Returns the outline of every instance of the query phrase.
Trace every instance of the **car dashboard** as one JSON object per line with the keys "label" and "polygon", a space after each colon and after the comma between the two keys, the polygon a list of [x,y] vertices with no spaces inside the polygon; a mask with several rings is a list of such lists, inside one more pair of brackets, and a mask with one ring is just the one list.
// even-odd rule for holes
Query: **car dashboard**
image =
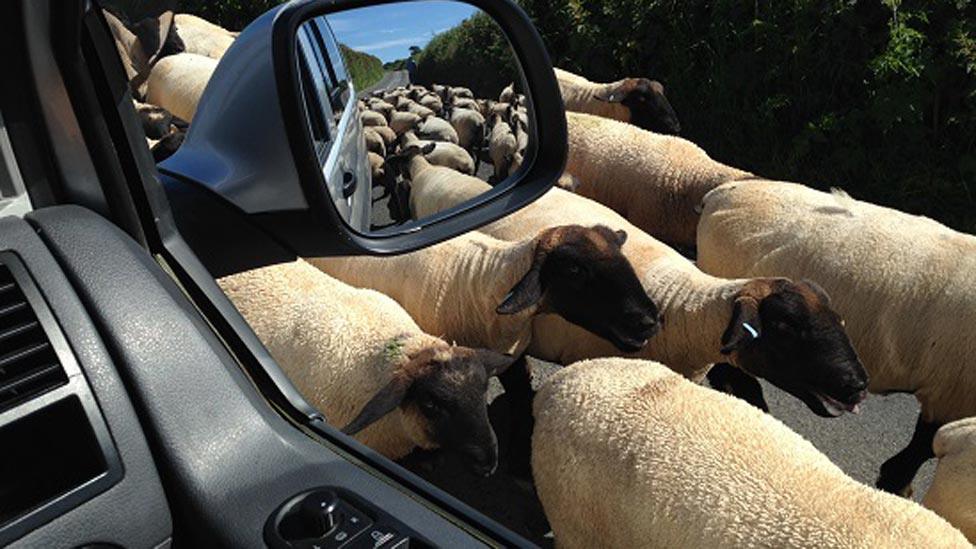
{"label": "car dashboard", "polygon": [[0,346],[0,522],[0,544],[15,547],[167,547],[171,545],[254,547],[464,547],[496,544],[342,450],[310,435],[285,419],[260,392],[162,263],[103,217],[77,206],[56,206],[0,221]]}

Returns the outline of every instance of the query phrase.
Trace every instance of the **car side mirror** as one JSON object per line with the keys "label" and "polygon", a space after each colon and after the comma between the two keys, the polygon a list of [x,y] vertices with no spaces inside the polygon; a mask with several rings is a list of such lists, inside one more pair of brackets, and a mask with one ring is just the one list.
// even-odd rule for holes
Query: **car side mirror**
{"label": "car side mirror", "polygon": [[439,242],[493,221],[528,204],[546,192],[560,175],[566,158],[566,124],[562,101],[544,45],[525,13],[510,0],[422,1],[356,0],[290,2],[264,14],[245,28],[218,64],[198,104],[183,146],[160,166],[164,171],[207,187],[288,248],[300,256],[401,253]]}

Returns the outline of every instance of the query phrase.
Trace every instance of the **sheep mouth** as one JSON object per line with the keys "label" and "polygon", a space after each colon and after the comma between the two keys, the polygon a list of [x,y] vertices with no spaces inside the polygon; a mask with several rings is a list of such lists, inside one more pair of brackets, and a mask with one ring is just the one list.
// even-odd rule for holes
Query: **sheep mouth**
{"label": "sheep mouth", "polygon": [[842,400],[829,395],[823,392],[805,387],[799,387],[795,385],[783,383],[778,380],[767,378],[769,382],[802,401],[816,415],[826,418],[836,418],[847,412],[857,414],[860,410],[859,404],[866,398],[866,391],[860,391],[851,398]]}
{"label": "sheep mouth", "polygon": [[657,334],[660,328],[660,324],[656,323],[646,328],[622,330],[614,328],[609,329],[607,338],[621,351],[627,353],[634,353],[639,351],[644,348],[652,337]]}

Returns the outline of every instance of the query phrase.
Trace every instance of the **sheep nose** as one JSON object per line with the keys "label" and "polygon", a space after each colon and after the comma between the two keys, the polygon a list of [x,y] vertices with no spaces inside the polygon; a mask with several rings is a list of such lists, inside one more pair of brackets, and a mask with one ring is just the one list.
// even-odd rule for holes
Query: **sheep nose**
{"label": "sheep nose", "polygon": [[644,328],[648,328],[652,327],[657,324],[657,320],[651,316],[647,315],[641,315],[637,321],[640,326]]}

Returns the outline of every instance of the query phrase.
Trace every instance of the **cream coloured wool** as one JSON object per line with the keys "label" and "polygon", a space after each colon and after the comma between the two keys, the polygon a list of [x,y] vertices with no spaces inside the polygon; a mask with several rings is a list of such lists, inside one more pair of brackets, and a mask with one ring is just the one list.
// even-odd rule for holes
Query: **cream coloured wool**
{"label": "cream coloured wool", "polygon": [[452,143],[456,145],[459,141],[459,136],[453,127],[450,122],[436,116],[431,116],[427,118],[418,126],[416,131],[419,137],[427,140]]}
{"label": "cream coloured wool", "polygon": [[418,139],[412,131],[407,131],[403,137],[403,146],[417,145],[423,147],[429,144],[434,144],[434,148],[431,152],[424,154],[424,158],[432,165],[451,169],[456,173],[450,174],[443,172],[443,177],[451,179],[457,178],[459,174],[474,174],[474,162],[469,153],[461,146],[451,143]]}
{"label": "cream coloured wool", "polygon": [[[451,349],[444,341],[424,333],[403,309],[393,299],[374,291],[353,288],[327,275],[301,260],[234,274],[217,280],[219,284],[290,379],[310,403],[323,413],[332,425],[341,428],[353,420],[369,399],[390,381],[395,368],[423,349],[434,348],[446,354]],[[355,435],[356,439],[393,460],[403,456],[417,446],[432,448],[418,417],[398,408]]]}
{"label": "cream coloured wool", "polygon": [[531,320],[539,306],[532,306],[521,312],[510,315],[497,314],[496,309],[509,291],[530,268],[536,249],[536,241],[532,239],[517,243],[504,242],[478,233],[469,233],[445,242],[407,254],[385,257],[341,257],[308,259],[310,263],[328,274],[353,286],[377,290],[395,299],[425,331],[470,346],[481,347],[515,355],[520,354],[528,344],[531,333]]}
{"label": "cream coloured wool", "polygon": [[183,13],[174,15],[174,28],[176,33],[182,41],[185,47],[185,52],[204,56],[219,60],[234,42],[236,35],[221,27],[195,15]]}
{"label": "cream coloured wool", "polygon": [[470,150],[474,147],[482,143],[484,136],[485,118],[478,111],[465,108],[454,108],[450,115],[450,122],[458,136],[458,144],[466,149]]}
{"label": "cream coloured wool", "polygon": [[500,181],[510,175],[511,164],[517,149],[517,138],[511,127],[504,119],[503,115],[494,114],[491,121],[491,128],[488,145],[489,155],[493,165],[495,178]]}
{"label": "cream coloured wool", "polygon": [[610,207],[652,236],[669,244],[690,247],[695,245],[698,217],[697,208],[705,194],[724,182],[750,177],[749,173],[714,161],[698,146],[682,138],[653,133],[632,125],[585,114],[567,112],[569,145],[566,171],[577,178],[579,185],[576,192]]}
{"label": "cream coloured wool", "polygon": [[360,113],[360,117],[363,127],[380,127],[388,125],[387,118],[382,113],[370,110],[367,110]]}
{"label": "cream coloured wool", "polygon": [[630,109],[618,102],[612,102],[596,99],[596,96],[609,94],[611,90],[616,89],[622,81],[610,83],[595,83],[579,75],[554,67],[554,71],[566,111],[580,112],[629,123],[631,115]]}
{"label": "cream coloured wool", "polygon": [[771,274],[815,279],[832,297],[832,307],[845,318],[848,333],[870,377],[870,392],[913,392],[921,404],[921,415],[927,422],[940,424],[976,414],[976,368],[971,366],[976,343],[976,294],[971,287],[976,276],[976,237],[958,233],[932,220],[855,200],[847,196],[817,191],[798,184],[758,180],[726,184],[706,195],[698,237],[699,267],[718,276],[759,276]]}
{"label": "cream coloured wool", "polygon": [[[664,319],[661,331],[636,356],[663,362],[673,369],[694,380],[702,379],[712,364],[729,360],[720,353],[721,338],[731,319],[734,299],[747,283],[745,279],[733,280],[717,278],[702,272],[692,263],[668,246],[654,239],[605,206],[561,189],[553,188],[535,202],[522,209],[479,229],[483,233],[508,241],[520,241],[548,228],[571,222],[587,225],[603,224],[615,230],[625,230],[629,236],[622,249],[652,301],[657,305]],[[588,358],[621,355],[620,351],[611,343],[555,315],[543,314],[533,320],[533,334],[529,354],[540,359],[566,364]],[[446,181],[433,181],[428,184],[411,186],[411,213],[418,219],[454,206],[490,190],[490,185],[482,181],[465,179],[454,184]]]}
{"label": "cream coloured wool", "polygon": [[375,131],[373,127],[363,126],[363,133],[367,150],[376,154],[382,157],[386,157],[386,145],[384,140],[380,134]]}
{"label": "cream coloured wool", "polygon": [[944,425],[936,434],[933,445],[934,453],[939,460],[932,484],[921,503],[934,511],[962,531],[972,543],[976,544],[976,417],[970,417]]}
{"label": "cream coloured wool", "polygon": [[398,136],[416,127],[421,122],[422,118],[418,115],[413,113],[396,111],[390,116],[389,125]]}
{"label": "cream coloured wool", "polygon": [[583,361],[555,373],[541,388],[534,401],[535,424],[532,445],[532,465],[536,488],[559,548],[674,547],[733,548],[745,547],[876,548],[883,547],[970,548],[963,535],[934,513],[913,502],[862,485],[845,474],[809,442],[772,417],[738,399],[691,383],[658,363],[621,359]]}
{"label": "cream coloured wool", "polygon": [[219,61],[205,56],[189,53],[181,53],[162,58],[152,68],[147,83],[147,102],[161,107],[187,122],[191,122],[200,99]]}

